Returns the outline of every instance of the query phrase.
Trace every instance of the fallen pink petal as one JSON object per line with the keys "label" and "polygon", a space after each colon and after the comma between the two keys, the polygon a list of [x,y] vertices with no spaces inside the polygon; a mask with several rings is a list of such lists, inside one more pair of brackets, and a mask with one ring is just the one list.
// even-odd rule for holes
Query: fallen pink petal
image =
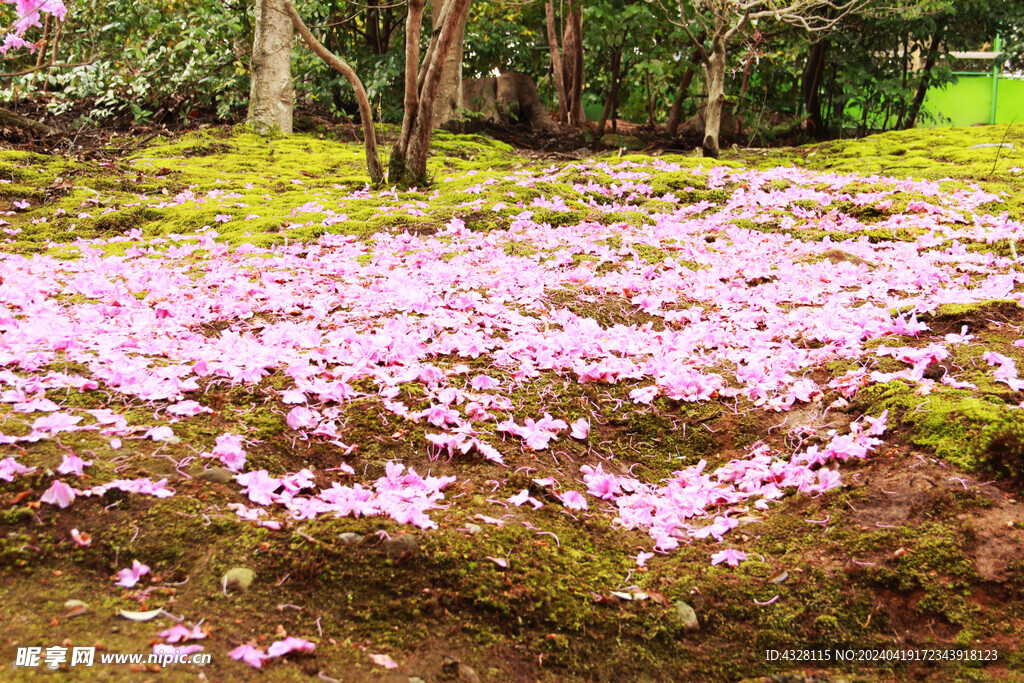
{"label": "fallen pink petal", "polygon": [[176,643],[188,640],[202,639],[207,637],[206,633],[202,631],[198,625],[189,628],[179,624],[157,634],[157,636],[164,639],[168,643]]}
{"label": "fallen pink petal", "polygon": [[47,490],[40,498],[41,502],[57,506],[61,508],[66,508],[75,500],[76,496],[75,491],[63,481],[55,480]]}
{"label": "fallen pink petal", "polygon": [[244,644],[235,648],[228,653],[229,657],[235,660],[241,661],[257,669],[262,668],[264,661],[270,657],[262,650],[255,647],[250,644]]}
{"label": "fallen pink petal", "polygon": [[399,665],[387,654],[370,654],[370,660],[376,665],[388,669],[393,669],[398,668]]}
{"label": "fallen pink petal", "polygon": [[[467,25],[415,4],[339,14],[336,2],[288,6],[358,73],[370,102],[291,33],[296,17],[219,2],[130,3],[4,2],[5,109],[0,156],[0,498],[4,528],[2,595],[15,668],[102,639],[107,650],[195,658],[166,666],[166,677],[268,678],[385,679],[394,667],[426,680],[711,680],[767,677],[782,671],[750,647],[846,637],[881,649],[950,642],[1008,654],[984,665],[998,679],[1024,647],[1024,594],[1016,583],[1024,513],[1018,480],[1024,381],[1024,193],[1020,22],[1013,3],[929,3],[928,12],[884,12],[844,0],[826,10],[788,15],[786,3],[628,3],[624,6],[452,4]],[[971,678],[976,662],[948,661],[943,675]],[[901,677],[935,676],[922,662],[905,661]]]}
{"label": "fallen pink petal", "polygon": [[313,653],[316,644],[301,638],[290,636],[282,640],[273,642],[267,649],[266,654],[269,657],[281,657],[293,652],[306,652]]}
{"label": "fallen pink petal", "polygon": [[150,573],[150,567],[135,559],[130,568],[125,568],[119,571],[116,577],[118,586],[129,588],[133,587],[138,584],[142,577]]}
{"label": "fallen pink petal", "polygon": [[773,604],[780,599],[780,595],[776,595],[768,600],[763,602],[755,599],[753,601],[755,605],[760,606],[767,606]]}
{"label": "fallen pink petal", "polygon": [[747,554],[739,550],[729,548],[712,555],[711,561],[712,565],[716,565],[724,563],[731,567],[736,567],[741,562],[747,559]]}

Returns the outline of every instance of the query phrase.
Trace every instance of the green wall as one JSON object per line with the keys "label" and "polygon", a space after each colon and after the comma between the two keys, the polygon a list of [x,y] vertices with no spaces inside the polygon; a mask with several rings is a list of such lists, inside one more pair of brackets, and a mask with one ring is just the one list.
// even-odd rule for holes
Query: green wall
{"label": "green wall", "polygon": [[[958,82],[941,89],[929,89],[925,102],[926,109],[931,113],[940,115],[951,120],[951,125],[942,122],[937,125],[969,126],[975,124],[986,124],[993,123],[992,118],[993,78],[992,74],[971,74],[959,76]],[[1024,122],[1024,79],[1001,76],[998,80],[998,86],[996,114],[994,123]]]}

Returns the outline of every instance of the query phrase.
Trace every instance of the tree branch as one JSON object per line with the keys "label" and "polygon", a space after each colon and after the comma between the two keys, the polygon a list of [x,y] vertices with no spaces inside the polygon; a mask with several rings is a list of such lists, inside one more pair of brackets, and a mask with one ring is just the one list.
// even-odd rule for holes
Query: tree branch
{"label": "tree branch", "polygon": [[57,131],[50,126],[40,123],[11,111],[0,107],[0,123],[11,125],[16,127],[30,130],[40,135],[48,136],[53,134]]}
{"label": "tree branch", "polygon": [[309,48],[335,69],[344,75],[354,89],[357,98],[363,130],[368,169],[371,181],[375,186],[383,181],[384,174],[378,153],[371,107],[364,87],[354,69],[346,62],[332,53],[315,38],[305,24],[290,0],[284,0],[284,7],[297,31]]}

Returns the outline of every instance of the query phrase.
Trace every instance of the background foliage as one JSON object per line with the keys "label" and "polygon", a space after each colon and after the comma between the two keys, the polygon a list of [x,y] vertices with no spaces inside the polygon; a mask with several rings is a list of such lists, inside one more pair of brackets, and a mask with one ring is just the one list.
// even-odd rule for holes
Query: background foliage
{"label": "background foliage", "polygon": [[[1019,60],[1023,48],[1016,0],[919,0],[894,4],[877,0],[868,11],[852,17],[828,36],[818,94],[821,110],[812,116],[801,88],[813,39],[796,29],[765,23],[747,26],[731,49],[726,89],[732,109],[768,137],[802,131],[820,137],[856,135],[903,126],[918,89],[931,36],[940,35],[940,49],[928,74],[930,88],[955,80],[955,70],[966,68],[949,57],[949,51],[985,48],[997,33],[1003,36],[1007,58]],[[212,111],[225,120],[243,117],[248,97],[248,67],[253,34],[251,2],[244,0],[166,0],[160,4],[128,0],[78,0],[72,5],[55,50],[51,33],[44,60],[26,51],[12,52],[2,63],[7,74],[30,70],[52,58],[56,66],[0,79],[0,100],[37,98],[56,114],[74,110],[90,121],[123,114],[142,122],[194,116],[197,111]],[[620,90],[616,110],[620,119],[660,124],[677,96],[689,116],[700,101],[703,79],[699,69],[687,93],[679,90],[694,47],[679,25],[676,5],[632,0],[590,0],[584,3],[585,105],[599,112],[611,84],[610,66],[615,52],[621,52]],[[355,4],[341,0],[299,0],[296,5],[326,45],[356,66],[383,121],[400,120],[405,3],[376,0]],[[519,70],[534,78],[545,101],[555,104],[542,2],[500,2],[477,0],[472,5],[465,38],[464,76],[468,78]],[[352,116],[356,111],[354,96],[344,79],[298,43],[293,50],[295,82],[300,100],[323,106],[335,115]],[[0,26],[12,14],[11,6],[0,4]],[[429,4],[422,38],[425,43],[430,31]],[[699,13],[690,30],[700,37]]]}

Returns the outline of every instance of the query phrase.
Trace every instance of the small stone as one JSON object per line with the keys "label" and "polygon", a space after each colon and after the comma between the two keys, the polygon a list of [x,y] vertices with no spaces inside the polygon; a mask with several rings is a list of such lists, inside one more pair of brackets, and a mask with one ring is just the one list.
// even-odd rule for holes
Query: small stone
{"label": "small stone", "polygon": [[473,523],[466,523],[465,528],[469,533],[474,534],[479,533],[483,530],[481,526]]}
{"label": "small stone", "polygon": [[64,602],[64,611],[61,616],[64,619],[72,618],[86,614],[89,610],[88,604],[80,600],[71,599]]}
{"label": "small stone", "polygon": [[385,541],[384,546],[387,553],[391,558],[396,558],[415,549],[417,542],[417,537],[413,534],[402,534],[391,537]]}
{"label": "small stone", "polygon": [[700,630],[699,622],[696,613],[692,607],[681,599],[674,603],[676,613],[683,625],[685,631],[690,632],[696,632]]}
{"label": "small stone", "polygon": [[459,663],[458,668],[459,679],[465,683],[480,683],[480,678],[474,669],[463,663]]}
{"label": "small stone", "polygon": [[408,678],[408,683],[425,683],[427,682],[423,679],[417,676],[413,676]]}
{"label": "small stone", "polygon": [[222,576],[222,586],[226,589],[231,588],[243,591],[250,587],[255,577],[254,572],[250,569],[242,567],[237,567],[229,570]]}
{"label": "small stone", "polygon": [[339,539],[342,544],[347,545],[355,545],[363,541],[364,536],[353,532],[345,532],[340,534],[339,535]]}
{"label": "small stone", "polygon": [[945,371],[942,365],[936,362],[933,362],[927,366],[923,372],[923,377],[932,380],[940,380],[945,373]]}
{"label": "small stone", "polygon": [[235,473],[223,467],[212,467],[197,475],[196,478],[210,483],[223,484],[229,483],[234,479]]}

